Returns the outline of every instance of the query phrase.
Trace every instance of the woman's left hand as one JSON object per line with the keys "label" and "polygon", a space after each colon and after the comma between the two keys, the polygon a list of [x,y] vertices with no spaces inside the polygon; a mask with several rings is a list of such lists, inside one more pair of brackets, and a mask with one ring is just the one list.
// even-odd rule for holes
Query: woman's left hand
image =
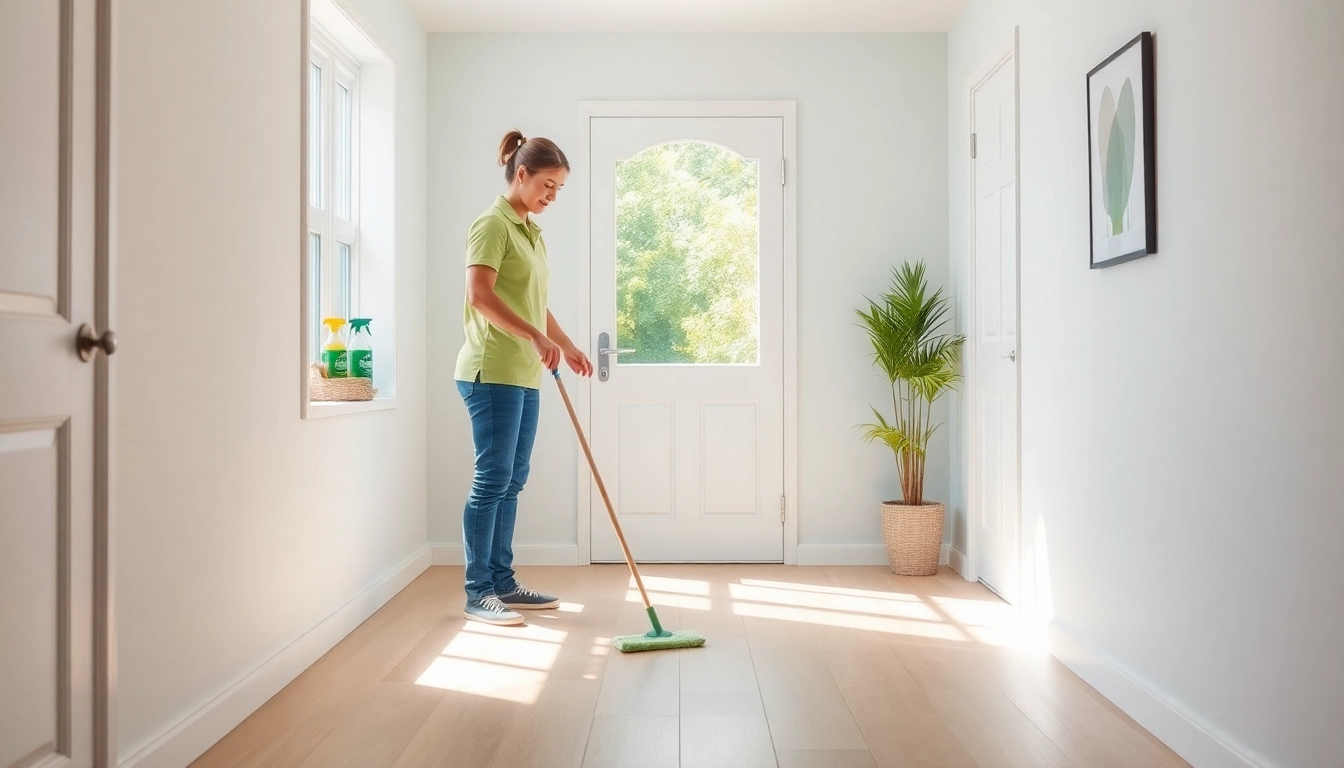
{"label": "woman's left hand", "polygon": [[586,377],[592,375],[592,365],[587,356],[571,343],[563,348],[563,353],[566,361],[573,371],[578,374]]}

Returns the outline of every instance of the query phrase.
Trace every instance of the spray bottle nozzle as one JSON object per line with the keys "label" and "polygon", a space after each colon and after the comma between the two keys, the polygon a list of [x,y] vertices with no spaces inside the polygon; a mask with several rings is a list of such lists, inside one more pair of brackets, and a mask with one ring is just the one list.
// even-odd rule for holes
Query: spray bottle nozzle
{"label": "spray bottle nozzle", "polygon": [[362,331],[371,335],[371,330],[369,326],[372,321],[372,318],[357,318],[349,320],[353,333],[358,333]]}

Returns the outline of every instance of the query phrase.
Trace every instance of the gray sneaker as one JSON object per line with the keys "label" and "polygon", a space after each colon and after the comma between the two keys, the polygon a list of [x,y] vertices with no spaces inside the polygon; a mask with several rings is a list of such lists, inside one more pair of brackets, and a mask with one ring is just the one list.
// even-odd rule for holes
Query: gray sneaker
{"label": "gray sneaker", "polygon": [[512,592],[499,596],[499,600],[509,607],[516,609],[546,609],[558,607],[560,600],[556,597],[541,594],[517,584]]}
{"label": "gray sneaker", "polygon": [[475,600],[468,600],[465,606],[464,615],[465,619],[496,625],[517,625],[525,623],[522,615],[511,610],[497,597],[493,595],[488,595]]}

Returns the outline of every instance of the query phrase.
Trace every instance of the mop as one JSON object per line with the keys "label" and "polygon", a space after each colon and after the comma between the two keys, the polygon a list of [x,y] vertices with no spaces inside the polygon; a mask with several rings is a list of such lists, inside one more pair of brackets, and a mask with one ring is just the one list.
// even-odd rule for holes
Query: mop
{"label": "mop", "polygon": [[667,631],[661,625],[648,595],[621,529],[615,512],[578,419],[556,367],[552,372],[590,466],[601,496],[605,503],[626,560],[636,583],[652,625],[651,631],[641,635],[620,636],[613,638],[613,644],[620,652],[629,652],[696,647],[705,645],[705,637],[697,631]]}

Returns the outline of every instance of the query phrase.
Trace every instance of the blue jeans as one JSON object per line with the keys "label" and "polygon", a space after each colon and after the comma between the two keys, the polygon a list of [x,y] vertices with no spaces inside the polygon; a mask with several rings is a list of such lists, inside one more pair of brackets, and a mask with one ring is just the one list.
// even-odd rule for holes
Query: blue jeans
{"label": "blue jeans", "polygon": [[538,418],[539,391],[533,388],[458,380],[457,385],[471,418],[475,458],[473,482],[463,513],[463,534],[465,561],[465,590],[469,600],[493,594],[504,595],[518,587],[514,575],[512,544],[519,495],[528,477]]}

